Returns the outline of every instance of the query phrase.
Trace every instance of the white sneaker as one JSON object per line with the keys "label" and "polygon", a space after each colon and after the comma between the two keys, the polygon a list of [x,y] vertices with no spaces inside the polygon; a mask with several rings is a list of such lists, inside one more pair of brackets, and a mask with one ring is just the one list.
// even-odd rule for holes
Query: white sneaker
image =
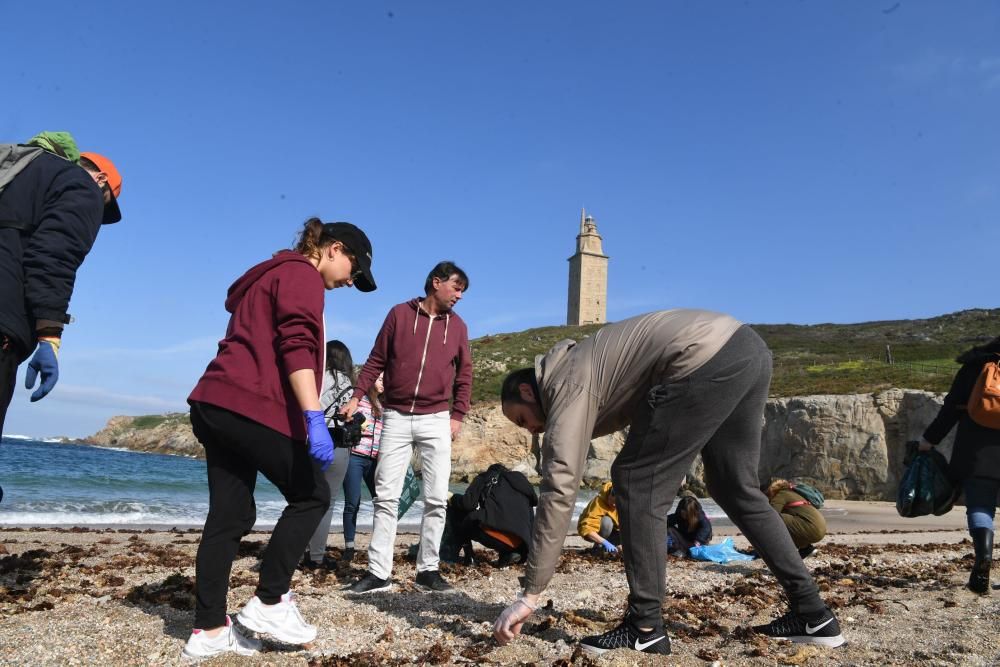
{"label": "white sneaker", "polygon": [[316,627],[305,622],[298,609],[292,593],[288,592],[281,597],[281,601],[274,605],[264,605],[256,595],[251,599],[237,617],[240,623],[253,631],[270,635],[281,642],[289,644],[304,644],[313,641],[318,633]]}
{"label": "white sneaker", "polygon": [[223,631],[214,637],[209,637],[205,631],[200,629],[194,629],[181,654],[185,659],[198,661],[227,652],[233,652],[238,655],[247,656],[256,654],[261,649],[261,643],[257,640],[246,637],[233,625],[230,616],[226,615],[226,625]]}

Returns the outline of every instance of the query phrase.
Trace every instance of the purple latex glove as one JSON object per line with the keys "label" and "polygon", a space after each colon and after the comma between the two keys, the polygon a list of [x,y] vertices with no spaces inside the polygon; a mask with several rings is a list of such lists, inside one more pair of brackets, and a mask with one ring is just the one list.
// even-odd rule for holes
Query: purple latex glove
{"label": "purple latex glove", "polygon": [[308,441],[310,454],[320,465],[324,472],[332,463],[334,459],[334,445],[326,424],[324,412],[316,410],[307,410],[303,412],[307,425]]}

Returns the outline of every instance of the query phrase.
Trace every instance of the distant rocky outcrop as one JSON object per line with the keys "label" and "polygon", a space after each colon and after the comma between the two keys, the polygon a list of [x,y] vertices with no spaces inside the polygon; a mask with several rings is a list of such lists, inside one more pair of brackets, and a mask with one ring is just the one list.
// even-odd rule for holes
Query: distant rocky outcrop
{"label": "distant rocky outcrop", "polygon": [[[873,394],[827,395],[771,399],[767,402],[762,428],[761,479],[776,476],[800,479],[814,483],[830,498],[892,500],[903,469],[902,461],[907,440],[917,439],[936,414],[943,396],[923,391],[892,389]],[[497,461],[538,481],[540,439],[514,426],[503,417],[498,405],[478,405],[467,415],[464,427],[452,449],[453,480],[465,482]],[[139,451],[202,457],[204,452],[191,431],[187,415],[175,414],[156,417],[113,417],[103,430],[82,442]],[[625,431],[594,440],[587,458],[584,483],[593,486],[610,477],[610,465],[624,441]],[[687,481],[693,490],[704,492],[703,472],[700,460],[696,460]],[[940,449],[949,457],[953,436],[949,436]]]}
{"label": "distant rocky outcrop", "polygon": [[138,417],[120,416],[112,417],[101,431],[79,441],[83,444],[126,449],[135,451],[203,458],[204,450],[193,434],[188,415],[184,413],[171,413],[166,415],[144,416]]}

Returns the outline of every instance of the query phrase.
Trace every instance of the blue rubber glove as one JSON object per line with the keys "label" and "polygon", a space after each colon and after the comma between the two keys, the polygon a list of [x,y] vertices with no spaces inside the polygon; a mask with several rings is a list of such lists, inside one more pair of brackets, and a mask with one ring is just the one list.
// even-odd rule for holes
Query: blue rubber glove
{"label": "blue rubber glove", "polygon": [[324,412],[316,410],[305,410],[304,415],[307,425],[308,441],[310,454],[320,465],[324,472],[332,463],[334,459],[334,445],[326,424]]}
{"label": "blue rubber glove", "polygon": [[617,552],[617,547],[609,541],[605,541],[600,544],[606,553],[613,553]]}
{"label": "blue rubber glove", "polygon": [[28,365],[25,377],[25,389],[31,389],[35,385],[37,377],[41,373],[41,383],[37,390],[33,392],[30,398],[32,403],[45,397],[54,387],[58,379],[59,374],[57,357],[61,339],[54,337],[39,338],[37,347]]}

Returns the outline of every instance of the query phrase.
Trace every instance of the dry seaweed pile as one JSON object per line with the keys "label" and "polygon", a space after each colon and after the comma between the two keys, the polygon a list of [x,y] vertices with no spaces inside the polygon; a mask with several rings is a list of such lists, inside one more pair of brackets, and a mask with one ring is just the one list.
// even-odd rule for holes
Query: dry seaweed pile
{"label": "dry seaweed pile", "polygon": [[[413,588],[414,558],[401,549],[395,559],[395,591],[349,601],[339,589],[366,571],[367,559],[363,549],[351,563],[340,561],[340,550],[329,549],[331,568],[297,572],[293,586],[309,609],[306,616],[327,629],[325,642],[307,651],[293,651],[267,643],[266,661],[320,667],[480,664],[549,664],[563,667],[599,664],[578,650],[578,639],[610,629],[621,620],[627,590],[620,560],[589,551],[569,550],[563,556],[546,602],[523,627],[521,640],[501,648],[491,637],[491,625],[524,571],[521,565],[499,570],[490,563],[493,553],[480,551],[475,565],[442,564],[443,573],[459,592],[452,596],[427,595]],[[34,540],[29,530],[0,547],[0,619],[69,607],[86,600],[103,607],[139,610],[180,627],[173,638],[163,637],[165,655],[180,650],[170,644],[184,637],[194,605],[194,559],[199,535],[176,532],[149,536],[139,531],[92,531],[89,539],[61,542],[58,531],[49,531],[49,541]],[[899,663],[917,659],[950,663],[973,649],[956,639],[937,647],[919,647],[898,641],[873,656],[781,645],[754,634],[747,626],[783,612],[783,592],[760,562],[724,566],[671,558],[668,569],[664,623],[674,643],[674,656],[688,664],[818,664]],[[849,624],[877,625],[895,610],[947,610],[967,603],[956,584],[970,567],[969,544],[822,545],[820,553],[807,561],[829,605],[837,610],[846,630],[862,630]],[[268,535],[255,533],[242,541],[230,583],[237,597],[251,595]],[[624,663],[602,658],[601,665]]]}

